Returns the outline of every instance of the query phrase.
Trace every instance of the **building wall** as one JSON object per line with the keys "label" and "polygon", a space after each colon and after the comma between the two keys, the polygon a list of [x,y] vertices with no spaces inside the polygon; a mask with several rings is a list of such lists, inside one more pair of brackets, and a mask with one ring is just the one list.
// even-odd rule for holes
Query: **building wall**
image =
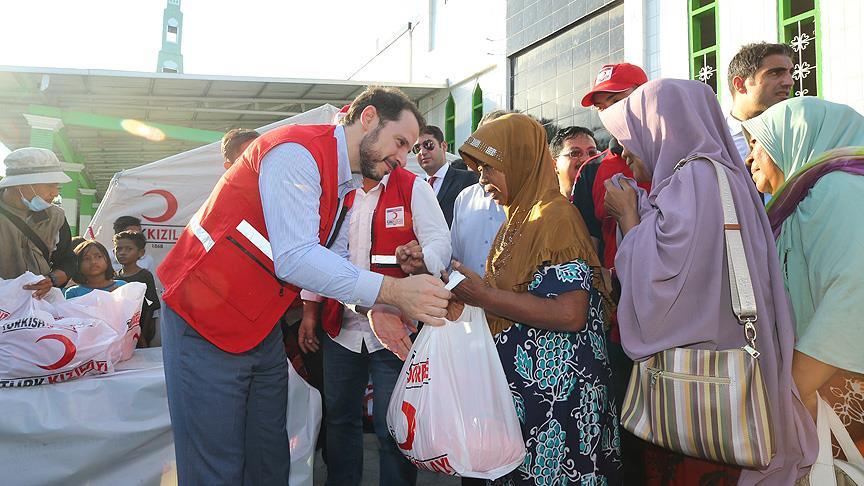
{"label": "building wall", "polygon": [[453,94],[456,110],[456,122],[455,139],[458,146],[471,134],[472,93],[478,83],[483,91],[484,113],[506,107],[506,86],[505,27],[506,0],[427,0],[419,3],[423,8],[406,18],[405,24],[394,31],[393,38],[406,29],[408,22],[412,22],[411,34],[404,34],[385,51],[352,77],[357,80],[382,80],[421,83],[446,83],[449,87],[417,101],[429,124],[444,128],[444,108],[448,95]]}
{"label": "building wall", "polygon": [[[557,127],[576,125],[597,129],[602,127],[595,109],[581,107],[581,99],[590,89],[599,70],[605,64],[623,62],[625,53],[624,2],[616,1],[531,2],[508,0],[508,46],[510,69],[511,107],[537,117],[552,131]],[[560,3],[567,3],[549,15],[542,15]]]}
{"label": "building wall", "polygon": [[[641,63],[651,80],[663,77],[689,78],[688,23],[687,3],[683,1],[651,0],[626,0],[625,5],[625,27],[627,32],[625,58]],[[850,58],[849,46],[860,46],[864,40],[860,26],[864,13],[864,3],[859,0],[820,0],[821,68],[822,98],[850,105],[864,114],[864,64]],[[732,101],[727,82],[728,64],[743,44],[760,41],[779,42],[778,18],[779,6],[776,0],[757,1],[749,0],[719,0],[718,5],[719,26],[718,33],[719,50],[717,68],[719,99],[725,110],[730,110]],[[641,39],[630,34],[640,31],[645,32]]]}

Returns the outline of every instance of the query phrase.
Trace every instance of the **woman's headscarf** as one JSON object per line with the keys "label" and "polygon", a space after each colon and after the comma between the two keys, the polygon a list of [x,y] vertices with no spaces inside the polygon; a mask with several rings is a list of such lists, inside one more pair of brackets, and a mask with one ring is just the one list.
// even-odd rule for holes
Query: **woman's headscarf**
{"label": "woman's headscarf", "polygon": [[[813,97],[796,97],[774,105],[760,115],[741,124],[746,131],[759,141],[785,176],[785,183],[776,190],[767,208],[775,236],[779,236],[780,225],[794,210],[798,203],[821,176],[833,170],[837,170],[864,175],[864,167],[860,161],[856,163],[853,159],[860,159],[864,153],[864,117],[849,106],[830,102]],[[802,177],[805,172],[809,172],[808,177]]]}
{"label": "woman's headscarf", "polygon": [[[732,310],[724,237],[722,208],[716,173],[711,164],[697,157],[709,157],[724,166],[737,212],[758,309],[756,346],[761,353],[760,361],[769,396],[777,453],[765,471],[743,471],[740,484],[794,484],[799,472],[816,460],[815,427],[792,384],[791,369],[794,341],[794,325],[768,223],[760,198],[736,149],[716,96],[707,85],[696,81],[667,79],[648,82],[624,99],[599,114],[610,133],[654,171],[650,196],[640,191],[639,208],[641,222],[624,236],[614,262],[623,289],[617,311],[622,344],[630,356],[640,360],[668,348],[683,347],[718,350],[738,348],[746,344],[743,330]],[[678,162],[692,159],[676,171]]]}
{"label": "woman's headscarf", "polygon": [[[585,225],[577,209],[560,194],[553,168],[554,164],[547,146],[545,130],[540,124],[524,114],[508,114],[483,125],[458,149],[464,161],[476,171],[478,164],[485,164],[505,174],[509,200],[503,205],[507,218],[499,231],[487,262],[487,282],[495,288],[525,293],[534,273],[542,266],[560,264],[579,259],[585,260],[593,270],[593,283],[600,291],[605,293],[598,260]],[[513,325],[509,320],[486,313],[493,335]]]}
{"label": "woman's headscarf", "polygon": [[864,272],[864,254],[860,251],[864,236],[864,218],[857,203],[864,190],[864,137],[864,117],[848,106],[809,97],[792,99],[775,105],[744,124],[747,131],[762,144],[787,179],[777,190],[768,206],[768,216],[777,237],[777,249],[786,265],[784,275],[797,320],[797,350],[841,369],[864,373],[864,356],[860,350],[864,338],[864,327],[860,326],[860,303],[864,295],[861,285],[861,276]]}

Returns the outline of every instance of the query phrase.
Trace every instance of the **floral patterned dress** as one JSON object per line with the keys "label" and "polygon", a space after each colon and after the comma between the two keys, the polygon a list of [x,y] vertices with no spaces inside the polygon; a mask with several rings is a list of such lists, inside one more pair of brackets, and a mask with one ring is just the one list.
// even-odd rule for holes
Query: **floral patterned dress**
{"label": "floral patterned dress", "polygon": [[528,290],[535,295],[550,298],[569,291],[583,290],[589,292],[589,313],[585,328],[578,332],[557,332],[533,328],[524,324],[516,324],[496,337],[496,344],[510,388],[528,452],[522,465],[506,477],[504,484],[563,486],[568,484],[587,485],[620,485],[620,444],[618,415],[611,392],[611,371],[606,346],[600,293],[591,286],[591,269],[581,259],[564,264],[548,266],[536,272]]}

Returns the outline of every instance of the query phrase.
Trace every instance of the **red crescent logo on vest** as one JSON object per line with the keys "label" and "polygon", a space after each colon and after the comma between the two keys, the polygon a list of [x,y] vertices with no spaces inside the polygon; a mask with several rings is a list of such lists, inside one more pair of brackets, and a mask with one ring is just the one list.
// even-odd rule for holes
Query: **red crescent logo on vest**
{"label": "red crescent logo on vest", "polygon": [[405,441],[397,444],[400,449],[405,450],[410,450],[413,448],[413,444],[415,433],[416,421],[415,419],[416,411],[415,407],[408,402],[403,401],[401,409],[407,420],[408,430]]}
{"label": "red crescent logo on vest", "polygon": [[158,189],[156,190],[151,190],[144,193],[145,196],[152,194],[161,196],[165,199],[167,206],[165,211],[162,215],[154,216],[150,216],[142,215],[143,218],[152,222],[156,222],[156,223],[168,221],[175,216],[178,208],[178,203],[176,198],[170,191]]}
{"label": "red crescent logo on vest", "polygon": [[39,338],[36,342],[42,341],[44,339],[53,339],[63,344],[64,348],[64,354],[58,361],[53,364],[44,366],[36,364],[41,368],[47,370],[56,370],[68,364],[75,357],[76,351],[76,347],[68,337],[58,334],[49,334]]}

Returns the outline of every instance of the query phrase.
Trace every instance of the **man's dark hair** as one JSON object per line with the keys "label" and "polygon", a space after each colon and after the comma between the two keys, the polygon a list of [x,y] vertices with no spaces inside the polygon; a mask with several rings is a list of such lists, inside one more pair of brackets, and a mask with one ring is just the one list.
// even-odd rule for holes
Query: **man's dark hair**
{"label": "man's dark hair", "polygon": [[554,136],[553,136],[549,145],[553,157],[557,157],[563,147],[565,140],[580,135],[585,135],[594,139],[594,135],[593,131],[587,128],[579,126],[568,126],[557,131]]}
{"label": "man's dark hair", "polygon": [[420,136],[429,135],[433,137],[439,144],[444,141],[444,135],[442,131],[439,127],[432,125],[426,125],[420,132]]}
{"label": "man's dark hair", "polygon": [[508,114],[521,113],[516,110],[512,110],[501,109],[486,113],[480,120],[478,126],[482,126],[487,123]]}
{"label": "man's dark hair", "polygon": [[734,97],[735,89],[733,82],[733,78],[738,76],[745,80],[753,77],[760,67],[765,58],[772,55],[781,55],[792,58],[793,54],[791,47],[785,44],[760,42],[744,45],[732,59],[729,65],[727,80],[729,89]]}
{"label": "man's dark hair", "polygon": [[74,248],[74,252],[76,259],[76,266],[72,278],[77,284],[86,284],[86,277],[81,274],[80,271],[82,256],[87,249],[92,246],[95,246],[105,259],[106,265],[107,267],[104,275],[106,279],[110,280],[114,278],[114,272],[110,255],[104,245],[95,240],[86,240]]}
{"label": "man's dark hair", "polygon": [[256,139],[261,135],[255,130],[240,128],[236,128],[228,131],[223,137],[221,141],[221,152],[225,159],[233,163],[242,153],[240,149],[246,142]]}
{"label": "man's dark hair", "polygon": [[141,219],[131,216],[121,216],[114,221],[113,226],[114,234],[116,234],[126,230],[129,226],[141,226]]}
{"label": "man's dark hair", "polygon": [[145,237],[142,233],[138,233],[130,231],[123,231],[118,233],[113,236],[113,241],[116,246],[118,241],[124,239],[132,241],[139,250],[145,249],[147,241]]}
{"label": "man's dark hair", "polygon": [[425,119],[417,107],[400,89],[392,87],[369,86],[353,100],[346,114],[341,123],[347,126],[358,121],[363,110],[370,105],[375,107],[380,120],[382,124],[398,120],[404,110],[410,111],[415,117],[422,132],[426,124]]}

